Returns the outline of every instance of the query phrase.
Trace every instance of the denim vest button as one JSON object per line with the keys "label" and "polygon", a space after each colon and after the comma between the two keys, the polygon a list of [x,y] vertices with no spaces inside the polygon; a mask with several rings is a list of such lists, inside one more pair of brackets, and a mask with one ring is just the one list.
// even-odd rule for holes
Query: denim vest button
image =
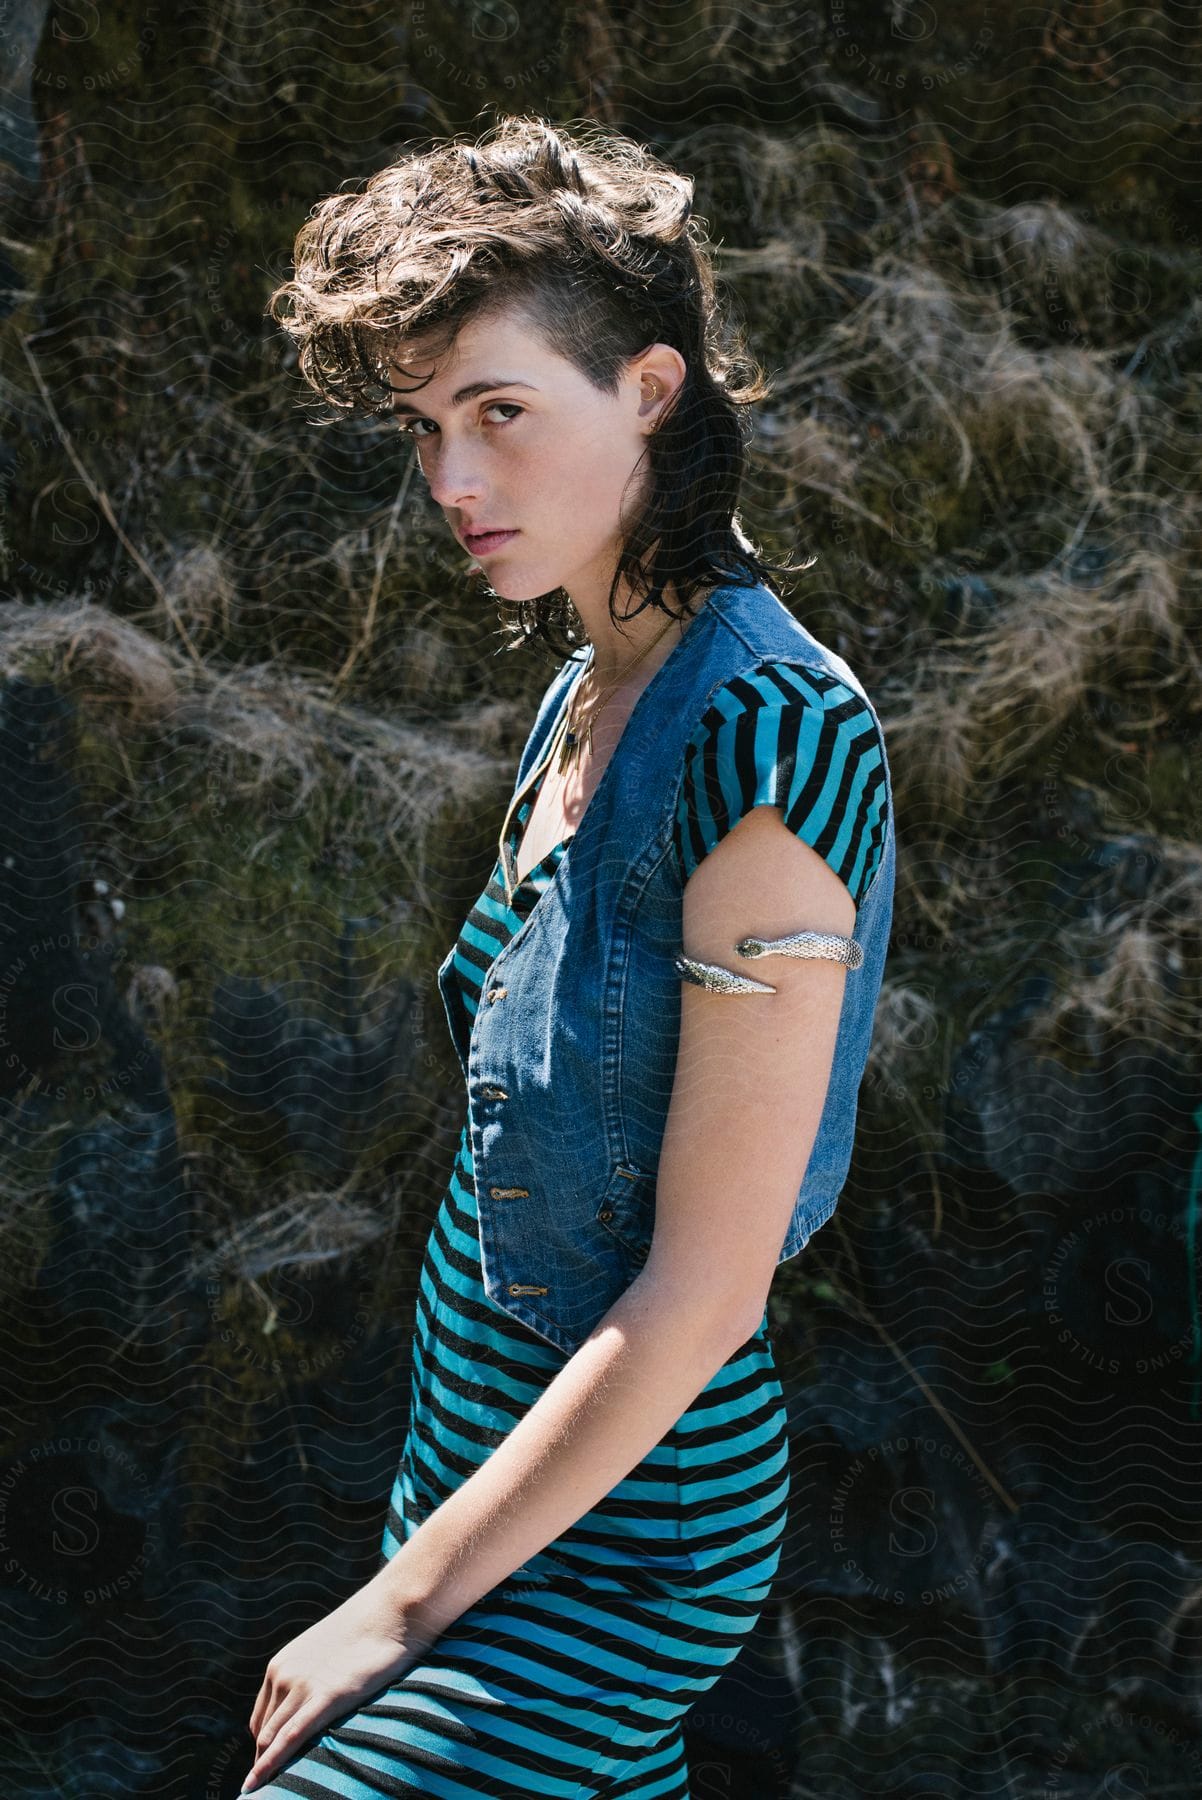
{"label": "denim vest button", "polygon": [[597,1217],[600,1222],[607,1222],[612,1219],[613,1215],[611,1209],[604,1209],[598,1212]]}
{"label": "denim vest button", "polygon": [[503,986],[495,986],[487,990],[486,996],[490,1004],[503,997],[507,994],[507,988]]}

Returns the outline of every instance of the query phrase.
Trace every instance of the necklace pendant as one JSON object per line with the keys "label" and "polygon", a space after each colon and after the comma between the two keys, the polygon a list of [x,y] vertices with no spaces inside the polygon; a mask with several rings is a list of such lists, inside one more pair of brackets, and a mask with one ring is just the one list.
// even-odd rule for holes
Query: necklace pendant
{"label": "necklace pendant", "polygon": [[573,731],[569,728],[565,732],[557,764],[557,772],[562,774],[575,756],[578,746],[578,741]]}

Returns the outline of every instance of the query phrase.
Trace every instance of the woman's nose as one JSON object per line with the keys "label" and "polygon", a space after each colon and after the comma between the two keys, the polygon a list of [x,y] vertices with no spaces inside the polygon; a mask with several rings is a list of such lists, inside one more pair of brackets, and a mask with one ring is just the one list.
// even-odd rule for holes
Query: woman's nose
{"label": "woman's nose", "polygon": [[428,483],[432,497],[443,509],[478,503],[482,491],[477,475],[473,472],[465,455],[461,453],[449,452],[440,457],[437,467],[430,471]]}

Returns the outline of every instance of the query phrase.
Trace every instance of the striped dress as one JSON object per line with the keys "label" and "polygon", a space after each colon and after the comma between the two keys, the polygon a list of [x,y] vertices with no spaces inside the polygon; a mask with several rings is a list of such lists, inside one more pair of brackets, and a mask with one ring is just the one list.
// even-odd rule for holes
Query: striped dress
{"label": "striped dress", "polygon": [[[731,1356],[662,1440],[590,1511],[453,1623],[422,1658],[374,1699],[331,1723],[261,1790],[260,1794],[403,1800],[529,1800],[689,1800],[682,1725],[692,1702],[718,1680],[757,1621],[780,1560],[789,1486],[785,1408],[767,1333],[767,1311],[755,1333]],[[717,690],[687,749],[674,845],[684,877],[754,803],[778,803],[788,824],[827,859],[858,900],[879,863],[882,829],[871,804],[881,757],[875,722],[855,693],[827,677],[775,661]],[[429,1514],[485,1461],[567,1361],[566,1355],[494,1304],[483,1288],[470,1141],[464,1125],[448,1186],[428,1239],[417,1299],[409,1425],[383,1528],[381,1568]],[[567,839],[526,875],[507,904],[499,860],[460,933],[454,964],[463,1003],[472,1018],[491,962],[526,919],[553,876]],[[515,854],[538,786],[516,813],[509,844]]]}

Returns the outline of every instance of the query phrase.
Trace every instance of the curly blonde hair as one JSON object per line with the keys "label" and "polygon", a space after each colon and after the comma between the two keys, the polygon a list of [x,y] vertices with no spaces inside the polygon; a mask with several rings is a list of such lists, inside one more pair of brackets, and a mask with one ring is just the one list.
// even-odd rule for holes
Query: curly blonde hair
{"label": "curly blonde hair", "polygon": [[[608,597],[611,619],[623,578],[638,603],[625,618],[652,606],[677,619],[663,593],[669,583],[687,611],[694,592],[715,582],[751,586],[773,573],[794,574],[795,565],[764,563],[739,526],[736,513],[750,428],[745,410],[768,391],[763,369],[746,353],[740,329],[718,302],[708,236],[693,208],[693,182],[624,135],[587,123],[574,131],[540,117],[506,115],[471,143],[455,137],[402,157],[369,178],[360,192],[338,192],[316,205],[295,239],[293,277],[273,291],[266,309],[297,345],[300,374],[338,410],[370,415],[386,413],[392,403],[387,371],[411,339],[421,341],[423,357],[444,355],[466,321],[516,305],[549,346],[610,397],[617,394],[625,362],[656,341],[678,349],[688,369],[670,410],[647,440],[649,492],[626,532]],[[584,635],[565,591],[558,589],[530,601],[504,602],[503,623],[515,645],[537,635],[561,655],[570,654]]]}

